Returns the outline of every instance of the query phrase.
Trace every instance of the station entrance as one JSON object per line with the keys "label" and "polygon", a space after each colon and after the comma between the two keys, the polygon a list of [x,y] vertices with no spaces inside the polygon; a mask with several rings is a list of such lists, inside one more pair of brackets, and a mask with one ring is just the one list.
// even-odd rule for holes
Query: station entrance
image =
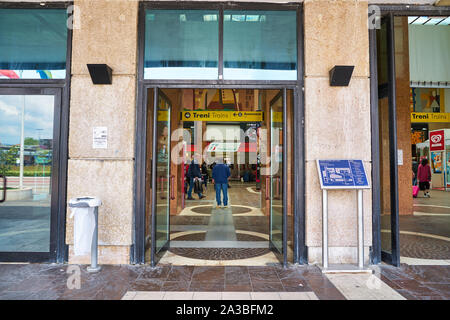
{"label": "station entrance", "polygon": [[[292,182],[293,163],[290,151],[292,144],[292,125],[293,91],[285,89],[208,89],[204,88],[182,89],[152,89],[147,89],[146,202],[146,259],[153,267],[156,263],[178,265],[264,265],[272,263],[286,263],[292,259]],[[216,195],[219,168],[228,167],[229,176],[226,184],[222,184],[219,201]],[[223,200],[225,192],[229,201]]]}

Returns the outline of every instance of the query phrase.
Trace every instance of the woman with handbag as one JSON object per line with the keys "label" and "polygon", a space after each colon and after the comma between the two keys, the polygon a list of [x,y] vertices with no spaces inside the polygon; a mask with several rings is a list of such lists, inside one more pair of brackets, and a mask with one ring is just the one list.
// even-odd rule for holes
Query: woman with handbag
{"label": "woman with handbag", "polygon": [[419,183],[419,189],[424,192],[424,197],[426,197],[430,198],[429,189],[430,191],[431,173],[431,169],[428,163],[428,162],[427,158],[422,158],[421,163],[418,168],[417,175],[417,179]]}

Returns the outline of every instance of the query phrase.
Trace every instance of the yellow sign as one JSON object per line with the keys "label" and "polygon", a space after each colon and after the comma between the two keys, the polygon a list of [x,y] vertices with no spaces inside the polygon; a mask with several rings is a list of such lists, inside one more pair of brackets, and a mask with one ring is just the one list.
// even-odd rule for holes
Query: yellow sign
{"label": "yellow sign", "polygon": [[181,121],[200,121],[223,122],[259,122],[264,120],[264,113],[261,111],[207,111],[203,110],[199,111],[181,111]]}
{"label": "yellow sign", "polygon": [[169,114],[168,110],[158,110],[158,116],[157,120],[160,121],[169,121]]}
{"label": "yellow sign", "polygon": [[418,123],[437,122],[450,122],[450,113],[428,113],[412,112],[411,115],[411,122],[414,123]]}
{"label": "yellow sign", "polygon": [[283,121],[283,112],[272,112],[272,122],[278,123],[282,123]]}

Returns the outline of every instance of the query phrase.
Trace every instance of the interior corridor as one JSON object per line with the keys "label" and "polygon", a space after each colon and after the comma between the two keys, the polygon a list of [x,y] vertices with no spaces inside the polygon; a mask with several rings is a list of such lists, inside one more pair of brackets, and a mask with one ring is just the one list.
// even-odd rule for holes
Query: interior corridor
{"label": "interior corridor", "polygon": [[214,186],[209,184],[205,199],[186,201],[187,205],[179,215],[172,217],[171,225],[171,245],[168,254],[160,261],[178,264],[198,264],[198,259],[203,260],[204,265],[220,265],[225,264],[232,265],[237,263],[241,265],[254,265],[279,262],[269,248],[269,219],[260,211],[260,191],[258,192],[252,183],[232,182],[228,190],[229,200],[229,207],[221,208],[216,206]]}
{"label": "interior corridor", "polygon": [[[292,168],[290,153],[287,163],[283,158],[283,130],[291,130],[291,122],[283,123],[283,90],[233,89],[161,89],[158,93],[158,117],[156,123],[151,117],[153,113],[153,89],[149,89],[148,104],[147,159],[152,160],[153,143],[156,143],[157,157],[156,164],[147,163],[147,212],[147,261],[151,260],[152,225],[154,229],[159,264],[216,266],[221,265],[256,265],[278,264],[284,249],[292,259],[292,250],[283,248],[283,225],[287,223],[287,247],[292,246],[292,240],[291,185],[287,184],[287,192],[283,193],[283,179],[291,180]],[[228,206],[224,208],[217,207],[215,187],[213,180],[213,166],[223,162],[229,169],[228,190]],[[191,166],[202,183],[202,197],[194,189],[190,195],[190,185],[194,183],[190,172]],[[293,95],[291,90],[286,90],[286,108],[288,115],[292,114]],[[153,164],[156,168],[156,190],[152,190],[151,172]],[[284,196],[287,200],[288,221],[282,221]],[[156,205],[153,210],[150,198],[156,196]],[[151,210],[155,211],[154,223],[151,219]],[[285,165],[288,172],[286,177],[282,171]],[[286,147],[290,147],[292,142],[289,138]]]}

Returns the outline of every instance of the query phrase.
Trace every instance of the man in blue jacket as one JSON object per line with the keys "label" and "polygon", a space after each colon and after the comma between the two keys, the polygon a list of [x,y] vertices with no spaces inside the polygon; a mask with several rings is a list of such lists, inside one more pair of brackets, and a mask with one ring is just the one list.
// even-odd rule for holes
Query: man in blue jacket
{"label": "man in blue jacket", "polygon": [[219,159],[214,167],[212,171],[212,181],[215,185],[216,195],[217,206],[222,208],[221,190],[223,194],[223,201],[224,207],[228,207],[228,193],[227,195],[228,187],[228,179],[231,174],[230,169],[227,165],[223,164],[223,160]]}
{"label": "man in blue jacket", "polygon": [[[188,196],[187,200],[194,200],[192,197],[192,190],[194,186],[195,179],[200,179],[200,181],[202,177],[198,160],[199,156],[195,154],[194,158],[191,163],[188,170],[187,177],[189,179],[190,183],[189,182]],[[204,196],[203,196],[201,192],[198,193],[199,199],[202,199],[206,197]]]}

